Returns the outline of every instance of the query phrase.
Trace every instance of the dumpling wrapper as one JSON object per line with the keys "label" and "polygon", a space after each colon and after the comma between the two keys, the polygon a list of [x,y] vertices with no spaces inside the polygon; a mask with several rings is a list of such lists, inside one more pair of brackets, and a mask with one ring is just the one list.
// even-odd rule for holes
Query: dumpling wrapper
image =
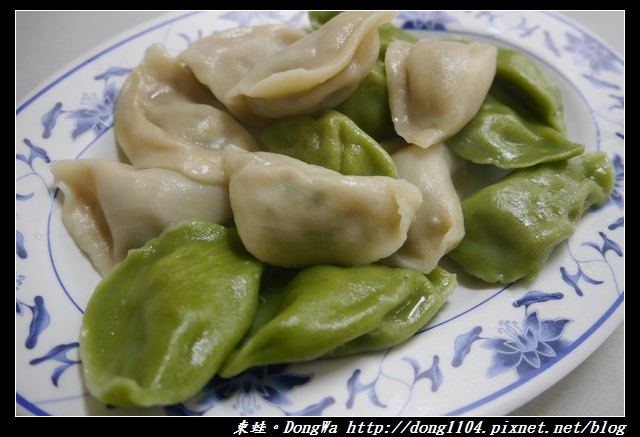
{"label": "dumpling wrapper", "polygon": [[226,223],[232,219],[227,185],[205,185],[192,180],[175,171],[162,169],[135,169],[131,166],[116,161],[95,159],[91,160],[63,160],[51,162],[51,170],[57,183],[64,195],[62,206],[62,222],[79,248],[86,253],[99,273],[104,276],[120,261],[124,259],[130,249],[141,247],[149,240],[158,236],[166,228],[188,219],[200,219],[219,224]]}
{"label": "dumpling wrapper", "polygon": [[389,256],[401,247],[407,237],[407,232],[422,201],[422,197],[418,189],[408,182],[384,176],[346,176],[322,167],[309,164],[287,156],[265,152],[251,153],[229,148],[225,154],[225,169],[230,179],[229,190],[231,206],[240,237],[249,251],[263,262],[286,267],[295,267],[322,264],[354,266],[367,264]]}
{"label": "dumpling wrapper", "polygon": [[244,249],[234,229],[202,221],[195,220],[185,222],[164,232],[141,248],[131,251],[127,258],[98,284],[86,308],[80,333],[79,350],[86,386],[93,395],[104,403],[121,406],[140,406],[169,405],[185,401],[204,387],[221,367],[229,354],[241,340],[251,325],[256,310],[263,266]]}
{"label": "dumpling wrapper", "polygon": [[345,12],[333,18],[320,28],[294,43],[286,47],[252,69],[226,94],[224,101],[232,113],[237,114],[247,108],[253,115],[263,118],[281,118],[294,115],[308,115],[336,106],[347,98],[370,72],[377,58],[380,45],[378,26],[391,20],[396,14],[392,12]]}
{"label": "dumpling wrapper", "polygon": [[390,43],[386,53],[385,63],[388,85],[389,100],[392,118],[396,132],[408,142],[425,148],[444,141],[457,133],[479,110],[489,90],[496,72],[497,49],[493,46],[476,42],[468,44],[435,40],[423,40],[415,44],[398,41]]}
{"label": "dumpling wrapper", "polygon": [[426,274],[435,269],[440,259],[459,244],[465,233],[464,220],[460,199],[454,184],[454,179],[462,169],[462,162],[442,143],[424,149],[414,145],[406,146],[392,155],[400,176],[420,189],[423,201],[416,214],[416,218],[409,230],[407,240],[401,248],[389,258],[385,259],[384,263],[398,267],[415,269]]}
{"label": "dumpling wrapper", "polygon": [[198,82],[190,71],[173,58],[159,45],[152,45],[143,61],[129,75],[118,97],[115,112],[114,126],[116,138],[120,147],[133,165],[138,168],[162,168],[180,171],[186,176],[204,183],[219,183],[225,181],[222,165],[221,151],[229,144],[248,150],[257,150],[257,146],[248,131],[226,112],[213,106],[219,104],[209,90]]}
{"label": "dumpling wrapper", "polygon": [[266,61],[284,48],[304,37],[307,33],[293,27],[281,25],[261,25],[263,26],[241,27],[215,33],[196,42],[177,56],[178,60],[186,64],[201,83],[207,86],[216,97],[222,103],[237,117],[245,122],[255,125],[262,124],[262,120],[254,115],[245,105],[234,104],[226,98],[227,93],[245,76],[256,66]]}

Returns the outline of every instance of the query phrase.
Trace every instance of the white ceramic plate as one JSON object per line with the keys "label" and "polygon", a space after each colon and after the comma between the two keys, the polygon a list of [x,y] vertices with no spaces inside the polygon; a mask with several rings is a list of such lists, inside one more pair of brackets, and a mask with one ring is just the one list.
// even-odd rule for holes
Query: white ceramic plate
{"label": "white ceramic plate", "polygon": [[563,90],[570,138],[594,150],[606,150],[616,167],[616,189],[607,205],[584,216],[574,236],[555,251],[547,266],[535,281],[517,283],[507,288],[489,287],[460,274],[458,290],[427,328],[406,343],[385,352],[288,366],[273,366],[250,372],[231,380],[214,379],[201,394],[186,403],[161,409],[106,408],[90,396],[83,385],[77,351],[78,332],[84,307],[100,278],[67,234],[60,220],[60,201],[52,183],[49,162],[58,158],[117,157],[111,115],[117,92],[129,70],[138,64],[150,44],[161,41],[174,55],[186,48],[190,42],[215,30],[244,25],[280,23],[309,27],[305,12],[221,12],[172,14],[105,43],[21,103],[16,110],[16,400],[21,411],[39,415],[121,415],[146,414],[396,416],[505,414],[542,392],[582,362],[622,322],[624,302],[624,123],[623,60],[592,35],[556,14],[524,12],[403,12],[394,23],[409,29],[421,30],[437,37],[458,34],[520,49],[539,61]]}

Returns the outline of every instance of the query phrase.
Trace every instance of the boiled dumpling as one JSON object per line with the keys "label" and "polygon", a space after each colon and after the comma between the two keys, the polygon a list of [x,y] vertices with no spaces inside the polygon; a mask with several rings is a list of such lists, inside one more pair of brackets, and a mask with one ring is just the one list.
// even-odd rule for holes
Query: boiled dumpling
{"label": "boiled dumpling", "polygon": [[337,16],[309,35],[286,47],[252,69],[228,92],[224,99],[232,112],[236,113],[233,108],[247,108],[256,116],[266,118],[280,118],[293,115],[310,114],[336,106],[347,98],[370,72],[377,58],[380,44],[377,27],[393,18],[396,14],[389,12],[345,12]]}
{"label": "boiled dumpling", "polygon": [[142,63],[131,72],[118,97],[115,113],[115,133],[118,143],[132,164],[139,168],[164,168],[179,171],[188,177],[204,183],[219,183],[224,181],[221,150],[229,144],[249,150],[256,150],[257,146],[248,132],[231,115],[213,106],[219,104],[208,89],[200,84],[189,71],[173,58],[159,45],[154,45],[149,50]]}
{"label": "boiled dumpling", "polygon": [[400,248],[406,239],[407,231],[422,200],[419,190],[410,183],[385,176],[346,176],[325,168],[309,164],[287,156],[266,152],[250,153],[228,148],[225,154],[225,170],[230,177],[229,191],[231,206],[239,235],[249,252],[266,263],[288,267],[306,266],[315,264],[364,265],[389,256]]}
{"label": "boiled dumpling", "polygon": [[142,246],[149,240],[156,237],[166,228],[187,219],[200,219],[221,225],[231,220],[227,185],[204,185],[187,178],[178,172],[162,169],[147,169],[137,170],[128,165],[113,160],[68,160],[54,161],[50,166],[56,182],[64,194],[62,209],[62,221],[79,248],[87,254],[97,270],[104,276],[113,266],[124,258],[130,249]]}
{"label": "boiled dumpling", "polygon": [[425,148],[444,141],[455,134],[477,113],[487,94],[495,75],[497,50],[494,46],[475,42],[470,44],[432,40],[423,40],[415,44],[403,42],[394,42],[389,45],[385,59],[391,113],[396,132],[408,142]]}
{"label": "boiled dumpling", "polygon": [[409,229],[407,240],[403,246],[389,258],[385,260],[386,264],[404,268],[411,268],[428,274],[435,268],[442,257],[457,246],[464,236],[464,222],[460,200],[452,179],[462,168],[461,163],[443,143],[425,149],[412,145],[403,148],[392,155],[400,176],[421,189],[423,202],[416,214],[416,219]]}
{"label": "boiled dumpling", "polygon": [[263,26],[242,27],[215,33],[196,42],[178,56],[178,60],[185,63],[191,70],[197,79],[209,88],[214,95],[236,116],[242,120],[255,124],[260,124],[259,119],[255,117],[245,105],[239,104],[234,104],[226,98],[228,91],[232,88],[255,66],[262,63],[284,48],[306,35],[303,31],[289,26],[277,25],[261,25]]}

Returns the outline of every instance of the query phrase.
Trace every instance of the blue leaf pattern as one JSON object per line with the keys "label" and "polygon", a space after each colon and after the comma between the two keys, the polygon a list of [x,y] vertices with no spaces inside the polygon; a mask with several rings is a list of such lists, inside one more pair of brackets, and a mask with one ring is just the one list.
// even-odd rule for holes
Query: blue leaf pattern
{"label": "blue leaf pattern", "polygon": [[624,227],[624,217],[620,217],[613,223],[607,227],[607,229],[612,230],[614,230],[620,227]]}
{"label": "blue leaf pattern", "polygon": [[46,139],[50,137],[53,129],[55,127],[58,117],[65,111],[62,111],[62,102],[56,102],[53,108],[41,117],[41,123],[44,129],[43,131],[42,138]]}
{"label": "blue leaf pattern", "polygon": [[60,377],[67,369],[76,364],[80,364],[80,361],[71,359],[67,355],[70,351],[78,348],[80,343],[74,342],[75,343],[62,344],[55,347],[42,357],[34,359],[29,362],[30,365],[37,365],[43,362],[52,360],[63,364],[55,368],[51,378],[53,385],[57,387]]}
{"label": "blue leaf pattern", "polygon": [[16,253],[21,259],[25,259],[29,256],[25,248],[24,241],[24,237],[22,233],[16,230]]}
{"label": "blue leaf pattern", "polygon": [[432,365],[429,369],[423,372],[416,375],[414,383],[421,379],[427,379],[431,380],[431,391],[436,392],[442,383],[443,379],[442,373],[439,367],[439,357],[436,355],[434,355]]}
{"label": "blue leaf pattern", "polygon": [[535,290],[531,290],[527,294],[513,303],[513,306],[517,308],[523,305],[526,307],[534,303],[540,303],[545,302],[551,300],[558,300],[564,298],[563,294],[558,292],[554,293],[548,293]]}
{"label": "blue leaf pattern", "polygon": [[587,282],[593,284],[599,284],[603,282],[594,279],[586,275],[580,267],[578,263],[578,269],[575,275],[570,275],[565,267],[560,267],[561,277],[564,282],[571,286],[575,291],[578,296],[583,296],[584,294],[578,283],[580,279],[584,279]]}
{"label": "blue leaf pattern", "polygon": [[612,251],[620,257],[622,257],[623,253],[621,248],[618,243],[610,239],[602,232],[598,232],[603,241],[602,246],[598,246],[596,243],[590,242],[585,242],[581,245],[591,247],[598,251],[604,258],[606,256],[607,252]]}
{"label": "blue leaf pattern", "polygon": [[43,297],[38,295],[34,299],[34,306],[28,306],[32,313],[32,319],[29,328],[29,333],[24,346],[28,349],[32,349],[36,346],[40,335],[50,324],[50,316],[45,306]]}
{"label": "blue leaf pattern", "polygon": [[33,162],[37,159],[41,159],[46,163],[50,163],[50,159],[45,149],[36,145],[32,143],[29,139],[25,138],[22,142],[29,148],[29,155],[17,154],[16,159],[24,162],[28,164],[31,169],[33,169]]}
{"label": "blue leaf pattern", "polygon": [[589,81],[594,86],[600,88],[614,89],[619,90],[620,86],[616,84],[600,79],[599,79],[594,76],[586,74],[583,74],[583,77]]}
{"label": "blue leaf pattern", "polygon": [[544,31],[544,41],[545,47],[551,51],[554,55],[559,56],[560,56],[560,52],[555,45],[548,31]]}
{"label": "blue leaf pattern", "polygon": [[94,80],[108,80],[113,77],[124,76],[129,74],[131,70],[130,68],[120,67],[109,67],[106,71],[98,75],[94,76]]}
{"label": "blue leaf pattern", "polygon": [[335,403],[335,399],[331,396],[327,396],[317,403],[310,405],[302,410],[290,412],[286,412],[286,416],[317,416],[322,415],[323,411],[327,408]]}
{"label": "blue leaf pattern", "polygon": [[454,342],[454,347],[455,353],[452,362],[452,367],[458,367],[463,364],[464,359],[470,351],[471,347],[474,342],[480,338],[480,333],[482,332],[482,328],[480,326],[476,326],[470,331],[464,334],[459,335]]}
{"label": "blue leaf pattern", "polygon": [[623,197],[624,190],[623,186],[624,180],[624,164],[619,154],[615,154],[612,161],[614,166],[615,172],[615,177],[614,188],[612,193],[607,201],[608,204],[612,203],[622,210],[624,206],[624,195]]}
{"label": "blue leaf pattern", "polygon": [[359,378],[361,373],[361,369],[355,369],[352,375],[347,382],[347,388],[349,395],[346,405],[349,409],[353,407],[357,395],[362,392],[366,392],[371,403],[379,407],[386,408],[386,407],[378,398],[375,388],[378,378],[367,384],[360,383]]}
{"label": "blue leaf pattern", "polygon": [[33,191],[32,193],[31,193],[24,195],[17,193],[16,194],[16,200],[19,201],[26,201],[31,199],[34,195]]}
{"label": "blue leaf pattern", "polygon": [[203,37],[203,33],[201,29],[197,29],[196,36],[192,38],[188,34],[184,33],[178,33],[177,35],[182,38],[185,42],[187,46],[189,46]]}

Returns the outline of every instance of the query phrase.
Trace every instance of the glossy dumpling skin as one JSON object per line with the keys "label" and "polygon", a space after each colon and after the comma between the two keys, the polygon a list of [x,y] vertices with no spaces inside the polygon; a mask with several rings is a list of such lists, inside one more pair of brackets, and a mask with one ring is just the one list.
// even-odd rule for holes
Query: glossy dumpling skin
{"label": "glossy dumpling skin", "polygon": [[475,42],[470,44],[432,40],[422,40],[415,44],[397,41],[390,44],[386,52],[385,63],[391,113],[396,132],[408,142],[425,148],[444,141],[458,132],[478,111],[488,92],[495,75],[497,50],[494,46]]}
{"label": "glossy dumpling skin", "polygon": [[502,180],[486,187],[466,198],[462,203],[465,220],[466,234],[460,245],[449,254],[451,258],[460,264],[468,273],[490,283],[508,283],[523,278],[533,278],[544,265],[555,246],[572,235],[581,216],[592,206],[601,206],[613,190],[614,174],[612,165],[604,152],[586,154],[568,161],[542,164],[529,168],[517,170]]}
{"label": "glossy dumpling skin", "polygon": [[505,94],[513,98],[508,102],[510,106],[523,108],[522,113],[527,112],[532,116],[531,118],[560,132],[565,132],[564,107],[561,91],[555,83],[550,80],[545,73],[536,63],[533,59],[521,52],[504,48],[498,48],[496,76],[494,86],[503,90]]}
{"label": "glossy dumpling skin", "polygon": [[476,116],[457,134],[448,140],[447,144],[459,156],[465,159],[478,164],[490,164],[502,168],[522,168],[545,162],[554,162],[574,157],[584,152],[585,147],[568,139],[560,132],[548,126],[538,122],[529,120],[513,110],[511,106],[505,103],[505,99],[500,98],[503,94],[497,89],[492,88]]}
{"label": "glossy dumpling skin", "polygon": [[231,206],[240,237],[249,251],[260,260],[270,264],[287,267],[297,267],[317,264],[360,265],[371,263],[394,253],[405,242],[407,231],[423,198],[417,188],[405,181],[383,176],[346,176],[325,168],[308,164],[287,156],[265,152],[252,153],[229,149],[225,155],[225,170],[230,177],[229,190]]}
{"label": "glossy dumpling skin", "polygon": [[464,235],[464,219],[459,196],[452,180],[463,170],[462,162],[442,143],[424,149],[414,145],[407,146],[394,153],[392,157],[397,167],[400,177],[415,185],[422,193],[423,201],[409,230],[407,240],[397,252],[383,261],[387,264],[399,267],[415,269],[424,273],[429,273],[436,267],[440,259],[459,244]]}
{"label": "glossy dumpling skin", "polygon": [[277,25],[261,25],[263,26],[241,27],[215,33],[196,42],[178,56],[178,60],[186,64],[200,82],[208,87],[218,100],[224,104],[232,114],[245,122],[256,125],[263,124],[262,120],[254,115],[243,101],[237,99],[233,101],[227,98],[227,93],[245,76],[256,66],[266,61],[279,51],[302,38],[306,35],[303,31],[289,26]]}
{"label": "glossy dumpling skin", "polygon": [[139,168],[164,168],[182,172],[186,176],[204,183],[218,183],[224,181],[221,150],[230,144],[249,150],[256,150],[257,146],[248,132],[231,115],[213,106],[219,104],[208,89],[199,83],[188,70],[166,52],[161,45],[150,47],[143,61],[129,75],[120,93],[116,104],[114,125],[116,138],[120,147],[133,165]]}
{"label": "glossy dumpling skin", "polygon": [[52,162],[51,168],[56,184],[64,194],[62,206],[62,221],[79,248],[88,255],[95,268],[103,276],[109,272],[113,266],[124,258],[129,250],[143,245],[149,240],[156,237],[166,228],[188,219],[200,219],[222,224],[232,220],[227,185],[205,185],[192,180],[175,171],[160,169],[136,169],[129,165],[114,161],[97,160],[64,160]]}
{"label": "glossy dumpling skin", "polygon": [[306,361],[325,355],[337,347],[379,328],[385,317],[409,299],[416,289],[422,286],[423,275],[413,270],[392,268],[376,264],[358,267],[316,266],[305,269],[296,275],[280,292],[266,307],[267,315],[260,315],[262,308],[258,308],[256,317],[262,326],[252,328],[249,335],[229,357],[219,374],[224,377],[234,376],[251,367],[262,365]]}
{"label": "glossy dumpling skin", "polygon": [[552,162],[567,159],[583,153],[585,147],[571,141],[564,135],[564,117],[562,97],[559,88],[550,81],[535,61],[524,54],[501,47],[498,51],[497,71],[494,82],[481,108],[471,121],[459,132],[446,142],[460,157],[479,164],[491,164],[501,168],[522,168],[545,162]]}
{"label": "glossy dumpling skin", "polygon": [[378,327],[359,337],[340,345],[324,356],[335,357],[380,350],[392,347],[404,342],[424,327],[431,320],[444,304],[454,291],[457,284],[456,275],[440,268],[436,268],[426,275],[417,275],[410,294],[401,304],[386,314]]}
{"label": "glossy dumpling skin", "polygon": [[[384,23],[379,28],[380,48],[377,60],[370,73],[350,96],[335,109],[347,116],[369,135],[378,141],[396,136],[389,107],[384,57],[388,46],[392,42],[398,40],[407,41],[413,43],[419,39],[390,23]],[[313,28],[317,28],[339,13],[339,11],[310,11],[308,15]]]}
{"label": "glossy dumpling skin", "polygon": [[338,15],[318,29],[296,42],[286,47],[247,73],[226,95],[225,102],[231,101],[230,107],[246,105],[255,116],[265,118],[281,118],[293,115],[312,114],[335,106],[347,98],[370,72],[378,56],[379,46],[378,26],[394,18],[395,14],[390,12],[347,12]]}
{"label": "glossy dumpling skin", "polygon": [[92,394],[104,403],[122,406],[141,406],[166,405],[184,401],[204,387],[215,374],[251,325],[257,306],[262,264],[245,251],[234,229],[201,221],[188,221],[168,230],[139,249],[131,251],[127,258],[102,280],[91,297],[84,314],[80,336],[80,352],[86,384]]}
{"label": "glossy dumpling skin", "polygon": [[375,141],[346,116],[334,110],[330,110],[318,117],[304,116],[290,117],[276,121],[260,132],[259,141],[263,151],[279,153],[294,157],[308,163],[322,166],[346,175],[375,175],[397,177],[397,173],[394,162],[387,152]]}

